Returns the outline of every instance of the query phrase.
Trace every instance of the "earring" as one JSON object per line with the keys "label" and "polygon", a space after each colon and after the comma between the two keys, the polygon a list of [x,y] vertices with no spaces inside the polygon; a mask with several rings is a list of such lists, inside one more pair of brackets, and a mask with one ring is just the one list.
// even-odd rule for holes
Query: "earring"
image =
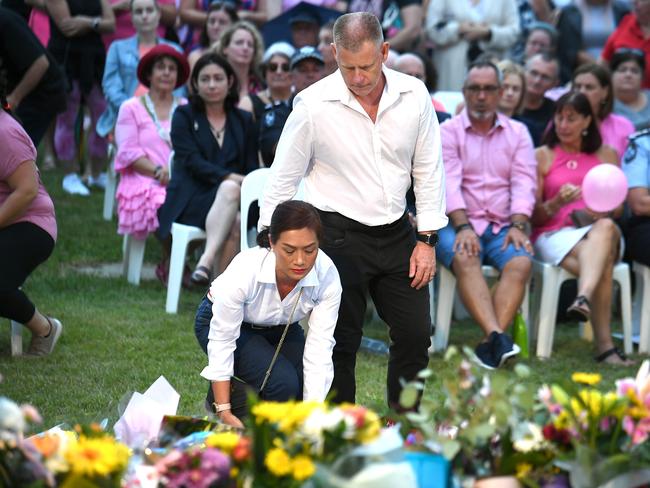
{"label": "earring", "polygon": [[583,137],[585,137],[589,134],[588,133],[587,129],[584,129],[581,134],[582,134]]}

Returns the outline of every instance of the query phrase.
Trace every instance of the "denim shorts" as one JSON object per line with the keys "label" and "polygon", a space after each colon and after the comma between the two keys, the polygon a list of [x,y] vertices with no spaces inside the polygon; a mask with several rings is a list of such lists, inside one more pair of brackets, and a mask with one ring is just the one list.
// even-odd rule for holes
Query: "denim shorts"
{"label": "denim shorts", "polygon": [[[505,250],[501,249],[507,233],[510,228],[509,226],[504,227],[495,235],[492,231],[492,224],[490,224],[479,238],[481,248],[479,256],[482,264],[490,265],[501,271],[510,260],[521,255],[532,259],[532,255],[525,250],[522,245],[518,251],[512,243],[508,245]],[[436,255],[439,262],[450,270],[455,253],[454,246],[456,233],[451,224],[438,232],[439,240],[436,250]]]}

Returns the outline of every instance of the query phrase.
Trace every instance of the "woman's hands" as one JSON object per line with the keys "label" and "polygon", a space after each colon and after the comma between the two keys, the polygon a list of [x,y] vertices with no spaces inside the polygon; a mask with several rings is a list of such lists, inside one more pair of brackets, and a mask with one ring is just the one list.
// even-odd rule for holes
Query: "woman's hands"
{"label": "woman's hands", "polygon": [[559,206],[564,206],[577,200],[581,197],[581,190],[580,186],[574,185],[569,183],[565,183],[560,189],[555,198],[558,199]]}
{"label": "woman's hands", "polygon": [[218,417],[224,424],[229,425],[233,427],[243,429],[244,426],[240,419],[233,414],[231,410],[226,410],[222,412],[219,412]]}

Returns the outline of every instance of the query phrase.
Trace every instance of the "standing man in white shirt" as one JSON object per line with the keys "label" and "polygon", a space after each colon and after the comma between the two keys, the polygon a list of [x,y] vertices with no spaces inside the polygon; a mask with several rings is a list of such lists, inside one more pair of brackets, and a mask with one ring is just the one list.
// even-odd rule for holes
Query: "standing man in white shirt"
{"label": "standing man in white shirt", "polygon": [[[401,389],[400,379],[411,380],[428,362],[430,324],[428,284],[435,274],[435,255],[436,231],[446,225],[444,176],[438,123],[426,88],[421,81],[386,68],[383,64],[390,46],[384,41],[380,24],[374,15],[362,12],[342,15],[335,24],[333,50],[339,69],[299,94],[281,136],[261,209],[260,226],[268,226],[272,212],[277,204],[294,196],[300,181],[304,178],[306,199],[318,209],[324,226],[324,241],[321,246],[337,266],[344,287],[335,334],[333,389],[336,401],[355,402],[355,374],[356,354],[361,342],[367,291],[371,295],[380,316],[389,326],[391,342],[388,370],[388,403],[397,408]],[[409,223],[406,211],[406,196],[412,177],[414,181],[418,226],[417,234]]]}

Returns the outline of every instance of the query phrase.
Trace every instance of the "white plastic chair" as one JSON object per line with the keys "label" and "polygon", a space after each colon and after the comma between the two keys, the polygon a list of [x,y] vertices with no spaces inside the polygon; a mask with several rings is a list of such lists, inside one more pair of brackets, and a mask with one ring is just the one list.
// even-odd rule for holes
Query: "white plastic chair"
{"label": "white plastic chair", "polygon": [[[454,275],[450,270],[440,264],[438,267],[439,279],[439,283],[437,301],[437,307],[435,307],[435,332],[431,339],[432,343],[429,352],[443,351],[447,348],[449,337],[449,333],[454,302],[455,290],[457,281]],[[529,329],[529,288],[527,285],[521,307],[523,317]],[[497,279],[499,276],[499,272],[495,267],[484,265],[482,271],[484,277],[490,279]],[[433,299],[433,290],[430,290],[431,296],[431,310],[434,310]]]}
{"label": "white plastic chair", "polygon": [[249,226],[248,221],[248,214],[250,205],[256,200],[261,207],[264,188],[267,180],[270,175],[270,168],[261,168],[253,171],[244,177],[241,188],[240,213],[240,250],[244,250],[256,245],[250,242],[255,240],[255,231],[251,232],[252,236],[248,235]]}
{"label": "white plastic chair", "polygon": [[170,314],[177,314],[179,300],[186,254],[189,243],[196,240],[206,240],[206,233],[200,228],[177,223],[173,223],[171,228],[172,242],[172,247],[168,279],[166,306],[166,312]]}
{"label": "white plastic chair", "polygon": [[[534,296],[534,304],[535,317],[533,321],[537,326],[537,356],[543,358],[550,358],[553,343],[559,294],[562,285],[566,280],[576,279],[576,277],[561,267],[533,260],[533,272],[535,277]],[[629,266],[625,263],[619,263],[614,267],[613,280],[619,284],[621,294],[624,350],[627,355],[632,352],[632,322],[630,274]]]}
{"label": "white plastic chair", "polygon": [[462,92],[458,91],[438,91],[433,94],[433,99],[441,103],[449,113],[453,116],[456,114],[456,110],[459,104],[464,103],[464,97]]}
{"label": "white plastic chair", "polygon": [[633,328],[635,334],[640,334],[639,347],[639,353],[650,353],[650,268],[638,262],[633,262],[633,271],[635,275],[636,289],[634,298],[633,315]]}
{"label": "white plastic chair", "polygon": [[18,356],[22,355],[23,350],[22,331],[23,325],[19,323],[14,321],[10,321],[11,329],[11,356]]}
{"label": "white plastic chair", "polygon": [[126,234],[123,239],[123,275],[127,277],[128,282],[137,286],[139,285],[140,281],[144,258],[146,239],[138,239],[132,235]]}
{"label": "white plastic chair", "polygon": [[[260,168],[249,173],[243,180],[241,189],[240,212],[240,250],[244,250],[256,245],[255,240],[257,233],[256,229],[251,229],[249,234],[248,211],[251,204],[257,200],[260,208],[263,202],[263,197],[264,189],[267,180],[270,175],[270,168]],[[296,193],[292,199],[302,200],[304,195],[304,180],[301,180]]]}
{"label": "white plastic chair", "polygon": [[103,214],[103,219],[107,221],[111,220],[113,215],[115,202],[117,183],[117,174],[115,170],[114,163],[116,152],[116,147],[112,142],[108,146],[108,158],[107,177],[107,181],[104,195]]}

